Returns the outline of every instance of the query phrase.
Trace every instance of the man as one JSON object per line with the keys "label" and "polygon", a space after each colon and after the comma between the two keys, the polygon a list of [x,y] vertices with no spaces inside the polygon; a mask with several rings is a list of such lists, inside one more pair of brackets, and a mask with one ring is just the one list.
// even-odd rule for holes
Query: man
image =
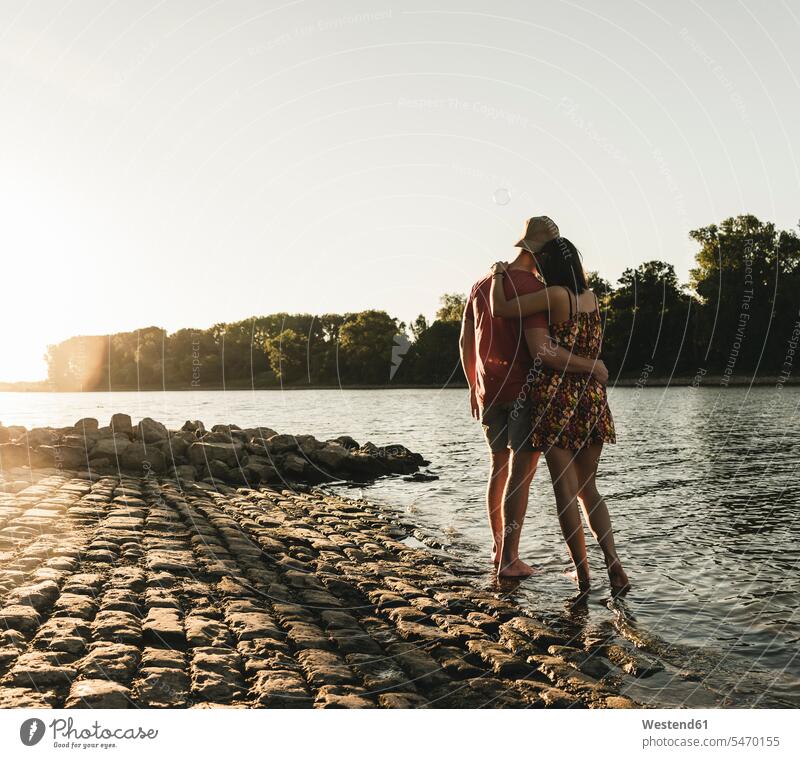
{"label": "man", "polygon": [[[487,495],[487,510],[493,537],[492,555],[499,577],[527,577],[534,571],[519,558],[519,538],[528,503],[529,489],[541,451],[533,449],[531,442],[533,418],[529,374],[535,361],[554,370],[592,374],[604,384],[609,378],[604,363],[576,356],[556,344],[550,336],[546,313],[541,313],[519,319],[492,318],[490,304],[491,275],[487,275],[473,286],[464,310],[460,343],[462,366],[468,381],[471,411],[474,418],[481,420],[490,452],[491,459]],[[559,236],[558,226],[545,215],[528,220],[523,238],[515,246],[521,249],[503,278],[507,298],[535,292],[546,286],[535,276],[536,264],[534,256],[546,242]]]}

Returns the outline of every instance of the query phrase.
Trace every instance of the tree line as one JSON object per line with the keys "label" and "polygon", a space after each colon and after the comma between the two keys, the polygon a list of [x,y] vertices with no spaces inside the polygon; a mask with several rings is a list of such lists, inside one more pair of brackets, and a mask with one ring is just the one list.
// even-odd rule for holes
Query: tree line
{"label": "tree line", "polygon": [[[321,315],[280,313],[199,329],[183,329],[171,334],[157,326],[97,337],[74,337],[48,348],[48,387],[54,390],[199,389],[295,386],[375,386],[464,384],[458,353],[458,339],[465,296],[447,293],[431,323],[421,314],[409,325],[380,310]],[[800,243],[795,232],[782,230],[749,214],[689,232],[700,247],[688,283],[681,285],[672,264],[652,259],[625,270],[614,285],[592,273],[589,283],[601,300],[604,323],[603,358],[614,376],[645,380],[653,376],[720,377],[723,383],[734,376],[777,375],[791,371],[800,332]]]}

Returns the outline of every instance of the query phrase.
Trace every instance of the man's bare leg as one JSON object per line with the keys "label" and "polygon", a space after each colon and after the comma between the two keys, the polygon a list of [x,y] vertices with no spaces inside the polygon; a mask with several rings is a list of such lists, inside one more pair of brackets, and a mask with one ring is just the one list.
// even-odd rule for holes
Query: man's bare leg
{"label": "man's bare leg", "polygon": [[508,464],[511,451],[507,448],[497,452],[491,452],[490,471],[486,495],[488,519],[493,537],[492,560],[496,565],[499,561],[502,544],[503,522],[503,496],[508,475]]}
{"label": "man's bare leg", "polygon": [[528,503],[530,486],[538,462],[539,452],[527,451],[512,452],[503,504],[503,524],[501,557],[498,569],[498,577],[525,577],[532,575],[533,569],[519,559],[519,541]]}
{"label": "man's bare leg", "polygon": [[545,453],[552,480],[560,526],[571,558],[575,567],[572,575],[581,590],[589,589],[590,573],[587,559],[583,527],[577,500],[578,490],[578,479],[573,463],[573,451],[552,447]]}

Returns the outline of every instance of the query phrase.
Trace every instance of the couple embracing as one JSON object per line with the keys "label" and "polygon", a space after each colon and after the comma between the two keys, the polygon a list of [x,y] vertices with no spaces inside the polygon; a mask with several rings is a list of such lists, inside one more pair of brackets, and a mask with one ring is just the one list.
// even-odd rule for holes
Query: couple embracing
{"label": "couple embracing", "polygon": [[589,289],[579,253],[548,216],[541,216],[528,220],[524,237],[515,245],[521,250],[511,264],[495,263],[490,274],[474,284],[464,311],[461,335],[461,360],[470,388],[471,414],[481,421],[492,457],[486,498],[493,539],[493,556],[499,577],[527,577],[534,571],[519,558],[520,534],[528,503],[529,490],[540,456],[543,452],[552,478],[559,522],[574,568],[573,577],[582,591],[589,588],[590,576],[580,510],[585,514],[590,530],[601,547],[613,591],[625,591],[630,583],[617,555],[608,508],[594,481],[604,443],[615,443],[614,425],[607,401],[608,372],[600,357],[602,329],[597,296]]}

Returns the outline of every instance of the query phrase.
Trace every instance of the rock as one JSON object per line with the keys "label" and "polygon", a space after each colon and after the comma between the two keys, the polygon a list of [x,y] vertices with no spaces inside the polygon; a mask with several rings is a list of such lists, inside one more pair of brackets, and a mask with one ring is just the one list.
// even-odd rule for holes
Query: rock
{"label": "rock", "polygon": [[306,459],[295,453],[290,452],[285,455],[281,465],[281,469],[288,477],[301,477],[306,470],[307,463]]}
{"label": "rock", "polygon": [[416,472],[411,475],[403,477],[403,481],[414,482],[429,482],[438,480],[440,476],[432,474],[420,472]]}
{"label": "rock", "polygon": [[154,443],[168,438],[168,431],[165,425],[151,418],[147,417],[139,422],[136,429],[136,438],[146,443]]}
{"label": "rock", "polygon": [[0,709],[54,708],[57,704],[58,698],[57,694],[52,691],[39,691],[20,687],[0,686]]}
{"label": "rock", "polygon": [[206,466],[212,461],[218,461],[224,463],[228,468],[238,467],[243,454],[243,448],[240,443],[222,442],[207,442],[203,441],[192,444],[188,449],[188,459],[195,466]]}
{"label": "rock", "polygon": [[282,639],[284,635],[267,613],[253,612],[235,612],[227,615],[227,623],[239,640],[248,640],[261,638]]}
{"label": "rock", "polygon": [[31,652],[20,655],[7,677],[10,682],[16,686],[30,687],[34,689],[47,689],[53,687],[67,687],[77,674],[74,668],[59,664],[62,657],[60,653],[49,653]]}
{"label": "rock", "polygon": [[351,451],[358,450],[361,446],[356,440],[349,436],[344,435],[329,441],[338,444],[345,448],[346,450]]}
{"label": "rock", "polygon": [[204,434],[206,430],[205,429],[203,422],[198,420],[192,421],[187,420],[181,428],[181,431],[191,432],[197,435],[200,434]]}
{"label": "rock", "polygon": [[516,653],[521,652],[540,652],[550,645],[563,645],[564,639],[554,631],[540,622],[525,616],[518,616],[500,626],[500,641]]}
{"label": "rock", "polygon": [[278,671],[264,670],[257,673],[252,688],[257,698],[256,702],[259,707],[274,708],[295,708],[310,707],[312,702],[311,696],[305,681],[301,675],[292,671]]}
{"label": "rock", "polygon": [[37,611],[41,611],[49,607],[58,596],[59,592],[59,588],[55,581],[47,580],[33,585],[29,585],[18,588],[9,593],[7,600],[13,605],[29,605]]}
{"label": "rock", "polygon": [[132,444],[127,435],[115,433],[112,437],[100,439],[93,447],[91,453],[91,458],[94,459],[103,456],[114,458],[123,454]]}
{"label": "rock", "polygon": [[125,683],[129,682],[138,664],[140,655],[138,647],[128,644],[102,642],[96,644],[89,653],[78,664],[78,670],[83,677],[91,679],[105,679]]}
{"label": "rock", "polygon": [[146,475],[150,472],[158,474],[163,473],[166,469],[166,459],[163,453],[155,447],[151,446],[145,446],[138,443],[129,446],[124,452],[120,460],[123,468],[129,471],[136,472],[140,475]]}
{"label": "rock", "polygon": [[225,703],[240,697],[244,696],[246,690],[244,682],[238,667],[240,661],[239,656],[231,651],[218,648],[197,648],[194,653],[192,661],[192,691],[196,698],[209,701]]}
{"label": "rock", "polygon": [[9,430],[0,423],[0,443],[8,443],[11,439],[11,434]]}
{"label": "rock", "polygon": [[603,651],[606,657],[627,673],[638,678],[644,678],[664,670],[664,666],[658,660],[638,651],[634,652],[626,649],[619,645],[613,644],[605,647]]}
{"label": "rock", "polygon": [[197,615],[189,615],[185,620],[185,633],[188,644],[192,647],[228,647],[231,643],[231,637],[226,626],[218,621]]}
{"label": "rock", "polygon": [[153,644],[161,644],[168,647],[181,646],[186,644],[186,638],[181,620],[178,611],[170,608],[151,608],[143,624],[144,641]]}
{"label": "rock", "polygon": [[266,448],[271,455],[276,455],[291,451],[298,450],[298,444],[297,439],[294,435],[284,434],[277,434],[267,439]]}
{"label": "rock", "polygon": [[313,460],[332,472],[339,472],[346,464],[349,454],[347,448],[336,442],[328,442],[321,448],[314,450],[312,456]]}
{"label": "rock", "polygon": [[85,418],[80,420],[75,423],[75,428],[82,432],[97,432],[99,428],[99,424],[97,419],[91,418]]}
{"label": "rock", "polygon": [[190,682],[188,676],[182,671],[175,668],[143,668],[140,672],[140,677],[136,682],[134,690],[137,701],[148,707],[168,707],[173,708],[185,706],[188,698]]}
{"label": "rock", "polygon": [[133,437],[133,432],[132,419],[128,414],[118,413],[111,416],[110,426],[114,433],[124,435],[130,438]]}
{"label": "rock", "polygon": [[65,703],[64,707],[70,709],[76,708],[123,709],[132,707],[130,689],[117,683],[101,679],[86,679],[73,683]]}
{"label": "rock", "polygon": [[40,616],[34,608],[28,605],[10,605],[0,609],[0,630],[16,630],[30,636],[38,627],[40,622]]}
{"label": "rock", "polygon": [[96,637],[103,640],[124,643],[139,643],[141,639],[141,621],[131,613],[122,611],[100,611],[94,620],[93,630]]}
{"label": "rock", "polygon": [[88,464],[88,455],[86,450],[79,447],[74,447],[62,445],[41,445],[32,455],[32,462],[41,467],[53,467],[57,469],[73,469],[86,468]]}

